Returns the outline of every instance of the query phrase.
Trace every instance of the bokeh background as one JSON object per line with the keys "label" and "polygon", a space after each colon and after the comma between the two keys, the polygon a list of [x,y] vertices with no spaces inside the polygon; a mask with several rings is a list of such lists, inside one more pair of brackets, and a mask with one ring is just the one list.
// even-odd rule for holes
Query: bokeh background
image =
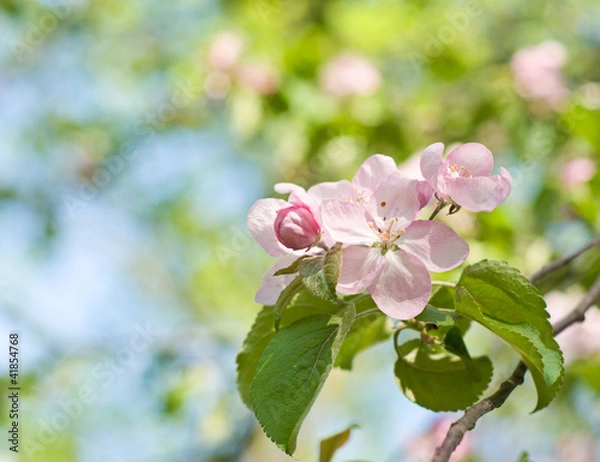
{"label": "bokeh background", "polygon": [[[470,242],[470,263],[483,258],[504,259],[527,274],[598,235],[600,227],[600,6],[595,0],[537,1],[217,0],[0,0],[0,332],[8,350],[8,331],[20,332],[21,450],[17,458],[2,437],[0,461],[83,462],[291,461],[266,438],[236,393],[235,355],[259,308],[252,300],[264,272],[273,262],[250,237],[245,226],[246,213],[256,199],[273,195],[272,185],[283,180],[305,185],[351,177],[362,161],[374,152],[391,155],[408,170],[415,169],[415,155],[431,143],[481,142],[514,177],[513,192],[507,202],[490,214],[461,213],[444,219]],[[301,431],[297,456],[301,461],[317,461],[319,441],[355,423],[359,425],[335,461],[425,461],[454,416],[426,411],[404,398],[393,379],[393,347],[388,341],[358,356],[352,373],[334,371]],[[529,381],[517,390],[502,409],[482,419],[455,460],[514,462],[525,449],[537,461],[599,461],[600,318],[595,307],[586,324],[559,338],[567,356],[567,382],[552,406],[531,416],[536,392]],[[554,314],[570,309],[600,271],[600,253],[592,251],[544,288]],[[507,376],[518,360],[509,348],[474,327],[466,339],[473,355],[490,354],[496,365],[492,389]],[[7,401],[2,399],[0,422],[8,429]],[[0,385],[7,388],[7,359]]]}

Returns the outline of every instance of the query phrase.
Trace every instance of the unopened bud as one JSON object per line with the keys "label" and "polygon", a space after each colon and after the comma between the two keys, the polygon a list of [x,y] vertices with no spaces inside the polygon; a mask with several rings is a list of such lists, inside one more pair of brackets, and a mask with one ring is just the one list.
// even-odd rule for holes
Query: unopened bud
{"label": "unopened bud", "polygon": [[321,230],[319,225],[308,207],[303,205],[292,205],[292,206],[279,210],[274,223],[275,232],[278,239],[283,245],[294,250],[298,250],[310,247],[318,241]]}

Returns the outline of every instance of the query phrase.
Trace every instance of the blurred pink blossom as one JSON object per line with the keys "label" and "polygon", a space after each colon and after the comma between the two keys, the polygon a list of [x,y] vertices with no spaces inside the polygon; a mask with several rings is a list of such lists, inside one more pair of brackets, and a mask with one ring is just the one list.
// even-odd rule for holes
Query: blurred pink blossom
{"label": "blurred pink blossom", "polygon": [[555,444],[556,452],[552,462],[562,462],[566,461],[571,462],[589,462],[598,460],[597,442],[591,435],[575,434],[569,435],[562,435]]}
{"label": "blurred pink blossom", "polygon": [[220,32],[215,38],[211,44],[208,51],[208,65],[213,69],[219,71],[230,71],[237,65],[244,51],[245,46],[243,39],[239,34],[232,32]]}
{"label": "blurred pink blossom", "polygon": [[381,80],[380,74],[370,61],[360,55],[349,53],[344,53],[335,57],[327,63],[320,76],[320,83],[323,90],[328,94],[339,97],[354,96],[368,96],[373,94],[378,90]]}
{"label": "blurred pink blossom", "polygon": [[576,158],[568,161],[562,168],[560,178],[562,184],[569,187],[573,187],[588,182],[595,174],[597,169],[594,161],[588,158]]}
{"label": "blurred pink blossom", "polygon": [[268,64],[258,63],[249,63],[242,65],[238,72],[238,79],[241,84],[253,90],[262,95],[269,95],[275,93],[278,89],[280,85],[280,76],[278,70]]}
{"label": "blurred pink blossom", "polygon": [[[600,309],[593,307],[586,312],[584,323],[576,323],[557,336],[557,340],[563,352],[565,362],[569,362],[579,357],[591,354],[600,354],[600,337],[597,332],[600,332]],[[547,309],[551,316],[551,322],[555,322],[566,316],[575,306],[583,294],[572,295],[556,291],[552,291],[546,295]]]}
{"label": "blurred pink blossom", "polygon": [[525,98],[541,100],[553,108],[557,108],[565,101],[568,91],[563,80],[561,69],[567,60],[567,51],[561,43],[549,40],[532,47],[522,48],[513,55],[511,65],[516,82],[516,88],[519,94]]}
{"label": "blurred pink blossom", "polygon": [[[443,417],[436,421],[428,430],[411,441],[406,447],[406,452],[412,461],[419,462],[428,462],[434,453],[436,448],[441,444],[452,422],[451,418]],[[450,458],[450,462],[459,462],[469,457],[472,452],[472,446],[471,433],[467,433],[460,444],[452,454]]]}

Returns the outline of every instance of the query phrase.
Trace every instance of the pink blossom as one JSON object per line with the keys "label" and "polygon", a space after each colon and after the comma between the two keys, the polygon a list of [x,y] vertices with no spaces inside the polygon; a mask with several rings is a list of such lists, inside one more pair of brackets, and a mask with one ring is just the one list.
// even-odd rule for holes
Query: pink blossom
{"label": "pink blossom", "polygon": [[586,158],[576,158],[571,160],[570,160],[563,166],[560,177],[562,184],[569,187],[574,187],[587,182],[596,174],[596,166],[593,160]]}
{"label": "pink blossom", "polygon": [[599,453],[597,447],[597,439],[592,435],[583,433],[562,434],[555,443],[555,454],[551,461],[554,462],[584,462],[597,461]]}
{"label": "pink blossom", "polygon": [[251,89],[261,95],[267,95],[274,94],[278,89],[280,85],[280,76],[277,69],[267,64],[259,63],[249,63],[242,65],[238,73],[238,79],[240,83],[246,87]]}
{"label": "pink blossom", "polygon": [[541,43],[536,46],[521,49],[514,54],[511,61],[512,70],[515,77],[517,91],[525,98],[542,100],[554,108],[559,107],[568,94],[561,73],[561,69],[566,60],[567,54],[565,48],[561,43],[549,40]]}
{"label": "pink blossom", "polygon": [[390,317],[401,319],[409,319],[420,313],[425,307],[431,293],[431,282],[429,271],[444,271],[454,268],[464,261],[468,253],[468,244],[448,227],[442,223],[429,221],[414,221],[421,207],[418,198],[419,182],[402,176],[399,172],[394,172],[376,188],[369,200],[360,205],[355,202],[333,199],[324,200],[321,207],[323,225],[333,240],[344,243],[347,247],[343,251],[343,262],[337,290],[345,294],[353,294],[368,291],[379,308]]}
{"label": "pink blossom", "polygon": [[244,51],[244,42],[241,36],[233,32],[220,32],[215,38],[211,44],[208,51],[208,64],[212,69],[223,72],[232,70],[238,63]]}
{"label": "pink blossom", "polygon": [[440,143],[436,143],[427,147],[422,154],[420,164],[422,174],[436,192],[439,198],[449,201],[474,212],[491,211],[505,200],[510,192],[512,184],[512,178],[509,172],[504,168],[500,168],[500,175],[490,176],[493,165],[493,155],[486,147],[478,143],[468,143],[459,146],[449,153],[446,159],[442,160],[444,145]]}
{"label": "pink blossom", "polygon": [[[393,158],[380,154],[375,154],[366,159],[360,167],[351,182],[344,180],[336,182],[326,182],[315,185],[308,190],[309,194],[322,200],[328,198],[335,198],[353,202],[357,204],[362,204],[368,202],[371,196],[378,186],[386,180],[389,176],[398,172],[398,168]],[[433,195],[433,190],[426,181],[418,181],[417,186],[417,197],[421,208],[428,204]]]}
{"label": "pink blossom", "polygon": [[274,224],[276,236],[283,245],[294,250],[300,250],[310,247],[318,241],[320,234],[320,227],[309,208],[304,204],[294,204],[278,211]]}
{"label": "pink blossom", "polygon": [[320,76],[320,83],[323,90],[328,94],[339,97],[356,96],[367,96],[371,95],[377,91],[380,85],[381,78],[378,71],[365,57],[351,53],[343,53],[332,59],[325,67]]}

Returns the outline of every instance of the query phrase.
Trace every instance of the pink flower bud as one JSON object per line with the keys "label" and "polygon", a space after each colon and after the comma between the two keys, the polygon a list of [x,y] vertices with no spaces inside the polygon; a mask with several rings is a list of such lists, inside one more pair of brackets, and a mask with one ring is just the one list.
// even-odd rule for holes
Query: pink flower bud
{"label": "pink flower bud", "polygon": [[278,239],[283,245],[294,250],[298,250],[310,247],[318,240],[321,231],[320,227],[309,208],[303,205],[292,205],[278,211],[274,224],[275,232]]}

